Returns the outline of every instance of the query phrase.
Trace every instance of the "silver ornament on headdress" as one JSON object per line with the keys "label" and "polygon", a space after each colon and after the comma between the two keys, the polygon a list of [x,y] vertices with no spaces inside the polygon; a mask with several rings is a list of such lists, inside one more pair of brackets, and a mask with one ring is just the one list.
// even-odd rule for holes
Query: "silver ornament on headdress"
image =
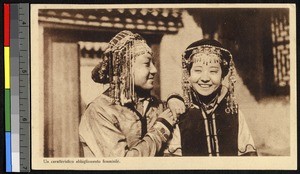
{"label": "silver ornament on headdress", "polygon": [[227,97],[226,106],[225,112],[229,114],[229,113],[234,114],[238,113],[238,104],[236,102],[236,98],[234,92],[234,84],[236,81],[236,79],[234,71],[235,68],[232,56],[233,55],[229,54],[230,55],[229,72],[228,86],[229,96]]}
{"label": "silver ornament on headdress", "polygon": [[[234,91],[234,84],[236,80],[234,72],[235,66],[234,67],[233,57],[231,53],[226,49],[219,47],[211,45],[202,45],[200,46],[192,47],[187,49],[182,55],[182,65],[183,75],[182,79],[183,97],[185,105],[188,107],[192,106],[193,102],[192,100],[191,89],[191,85],[189,80],[190,74],[188,67],[193,63],[193,62],[192,58],[197,54],[203,54],[210,55],[212,54],[221,57],[221,51],[227,52],[228,53],[230,58],[229,63],[229,75],[228,81],[229,85],[228,86],[229,96],[227,97],[225,113],[231,113],[233,114],[238,112],[238,105],[235,98]],[[222,60],[218,63],[222,63],[225,67],[228,63],[226,60]],[[186,58],[186,54],[189,50],[193,52]]]}
{"label": "silver ornament on headdress", "polygon": [[[107,49],[104,54],[106,55],[102,63],[100,70],[98,71],[100,80],[108,77],[110,86],[109,91],[109,95],[112,99],[112,103],[124,105],[126,103],[132,101],[136,101],[137,98],[134,87],[134,75],[133,68],[134,64],[133,63],[136,56],[143,54],[148,53],[152,54],[151,49],[147,45],[145,40],[138,34],[134,34],[129,31],[122,31],[112,38]],[[141,47],[139,53],[134,47]]]}
{"label": "silver ornament on headdress", "polygon": [[183,96],[184,102],[187,107],[190,107],[192,104],[191,87],[191,85],[189,79],[189,71],[187,67],[188,66],[190,62],[188,62],[185,58],[185,52],[182,56],[182,67],[183,73],[182,80]]}

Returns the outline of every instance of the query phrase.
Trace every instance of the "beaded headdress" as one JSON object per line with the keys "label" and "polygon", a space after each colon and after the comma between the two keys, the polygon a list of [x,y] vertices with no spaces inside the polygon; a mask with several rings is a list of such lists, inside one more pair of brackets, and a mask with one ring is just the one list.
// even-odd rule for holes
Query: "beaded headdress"
{"label": "beaded headdress", "polygon": [[[207,64],[212,62],[216,63],[220,63],[222,71],[222,75],[223,79],[229,72],[228,84],[229,83],[228,87],[229,95],[227,98],[227,106],[225,110],[228,113],[238,113],[238,105],[235,100],[234,89],[234,84],[236,81],[234,71],[234,66],[233,57],[231,53],[221,45],[218,41],[212,40],[202,39],[204,40],[197,41],[193,43],[189,46],[182,55],[182,62],[183,76],[182,80],[183,94],[184,101],[186,106],[192,106],[192,93],[190,81],[189,82],[190,71],[192,64],[199,61],[203,62],[203,64]],[[202,58],[204,56],[209,56],[210,58],[209,60],[203,61]]]}
{"label": "beaded headdress", "polygon": [[104,53],[104,59],[93,69],[92,74],[92,78],[95,82],[104,84],[109,83],[109,95],[112,99],[112,103],[124,105],[126,103],[132,101],[136,101],[137,97],[135,92],[134,79],[134,74],[133,69],[135,58],[140,55],[148,53],[152,55],[152,51],[143,38],[138,34],[133,34],[132,32],[124,30],[120,32],[114,37],[110,41],[107,49]]}

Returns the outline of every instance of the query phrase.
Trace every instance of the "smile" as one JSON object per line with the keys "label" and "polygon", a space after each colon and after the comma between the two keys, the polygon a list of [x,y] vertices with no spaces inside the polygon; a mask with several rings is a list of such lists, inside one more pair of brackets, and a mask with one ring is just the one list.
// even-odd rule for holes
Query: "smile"
{"label": "smile", "polygon": [[199,84],[200,87],[204,88],[208,88],[212,86],[213,85],[207,84]]}

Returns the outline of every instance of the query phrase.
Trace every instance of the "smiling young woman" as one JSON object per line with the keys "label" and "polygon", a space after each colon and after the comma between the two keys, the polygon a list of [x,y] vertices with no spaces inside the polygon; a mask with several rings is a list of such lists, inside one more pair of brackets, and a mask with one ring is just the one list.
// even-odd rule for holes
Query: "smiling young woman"
{"label": "smiling young woman", "polygon": [[[242,113],[238,108],[234,94],[234,83],[235,83],[233,58],[230,52],[226,49],[217,40],[208,40],[204,39],[195,42],[188,46],[182,57],[183,79],[183,96],[172,94],[168,100],[168,105],[172,111],[175,110],[176,114],[180,114],[178,126],[174,130],[179,136],[173,135],[180,138],[169,140],[168,149],[165,155],[194,156],[222,156],[257,155],[253,140]],[[227,87],[223,86],[222,83],[228,74],[229,86]],[[182,107],[184,103],[187,108],[184,114]]]}
{"label": "smiling young woman", "polygon": [[122,31],[109,41],[109,45],[105,52],[105,58],[96,66],[92,72],[92,78],[95,82],[103,84],[109,84],[110,88],[89,104],[81,120],[79,128],[80,140],[84,153],[84,157],[110,157],[145,156],[156,156],[162,154],[164,145],[171,136],[173,129],[176,120],[169,109],[163,111],[163,107],[161,102],[149,94],[153,88],[153,78],[157,71],[152,62],[152,51],[145,41],[139,34],[135,34],[129,31]]}

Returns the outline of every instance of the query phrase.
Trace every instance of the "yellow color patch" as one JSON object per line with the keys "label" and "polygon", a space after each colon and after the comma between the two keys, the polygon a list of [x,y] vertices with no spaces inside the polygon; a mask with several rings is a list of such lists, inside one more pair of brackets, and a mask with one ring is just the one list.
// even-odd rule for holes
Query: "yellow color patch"
{"label": "yellow color patch", "polygon": [[8,47],[4,47],[4,67],[5,73],[4,71],[5,75],[5,89],[10,89],[10,48]]}

